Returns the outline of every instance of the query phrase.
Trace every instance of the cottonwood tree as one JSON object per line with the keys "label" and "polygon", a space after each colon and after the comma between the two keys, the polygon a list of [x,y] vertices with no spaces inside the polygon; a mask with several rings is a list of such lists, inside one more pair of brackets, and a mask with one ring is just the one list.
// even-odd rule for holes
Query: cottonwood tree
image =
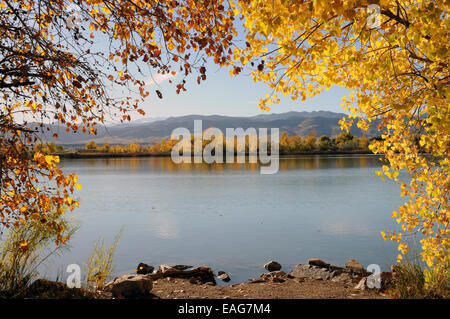
{"label": "cottonwood tree", "polygon": [[[225,1],[165,0],[144,0],[86,1],[54,0],[50,1],[30,0],[0,0],[0,225],[4,228],[13,225],[20,227],[30,218],[47,226],[48,231],[59,232],[58,243],[67,240],[64,227],[57,220],[64,207],[72,209],[79,204],[72,196],[75,189],[81,187],[77,182],[77,174],[64,175],[57,165],[58,157],[43,154],[40,150],[32,151],[32,144],[39,142],[44,133],[56,137],[58,133],[55,129],[71,132],[96,133],[96,126],[111,118],[130,121],[130,112],[145,113],[139,106],[144,99],[162,98],[162,93],[158,90],[151,92],[147,81],[153,77],[171,78],[178,74],[176,86],[177,93],[185,90],[186,77],[193,74],[199,83],[206,78],[205,57],[210,57],[220,66],[227,62],[235,32],[233,28],[234,10]],[[22,242],[23,249],[27,249],[27,242]]]}
{"label": "cottonwood tree", "polygon": [[431,270],[427,275],[427,282],[449,283],[450,269],[449,188],[450,184],[449,171],[450,118],[449,87],[449,2],[443,0],[397,1],[330,0],[324,1],[245,0],[237,1],[247,33],[246,44],[235,51],[235,62],[231,74],[237,74],[245,68],[251,68],[253,80],[267,83],[271,91],[259,104],[263,110],[267,110],[271,103],[277,103],[281,94],[303,101],[335,85],[347,88],[352,92],[341,104],[352,114],[340,122],[342,128],[348,129],[354,121],[363,131],[376,124],[382,135],[382,140],[373,142],[370,147],[374,153],[383,153],[388,162],[378,174],[397,180],[400,169],[407,171],[411,178],[398,182],[406,202],[391,214],[400,225],[401,229],[382,232],[383,237],[399,242],[399,261],[409,248],[404,237],[416,233],[420,234],[421,256]]}

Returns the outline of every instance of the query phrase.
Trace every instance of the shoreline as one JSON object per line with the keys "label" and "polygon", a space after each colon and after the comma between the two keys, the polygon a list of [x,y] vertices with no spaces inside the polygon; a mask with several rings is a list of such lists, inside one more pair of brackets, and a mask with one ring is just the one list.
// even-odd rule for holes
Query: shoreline
{"label": "shoreline", "polygon": [[[218,284],[218,282],[227,283],[231,281],[230,275],[222,271],[214,271],[209,266],[169,265],[161,265],[156,268],[140,262],[133,274],[123,275],[103,284],[101,288],[89,287],[71,288],[64,282],[38,278],[25,290],[24,298],[39,299],[208,299],[361,299],[387,297],[392,283],[392,272],[381,272],[381,287],[373,289],[368,288],[366,283],[371,273],[367,272],[362,265],[351,258],[343,267],[335,266],[316,258],[310,258],[307,263],[299,264],[292,269],[283,271],[283,266],[275,261],[270,261],[261,266],[263,273],[257,278],[249,278],[247,282],[241,282],[225,285]],[[9,297],[0,292],[0,299]]]}
{"label": "shoreline", "polygon": [[[171,153],[160,153],[156,154],[150,153],[118,153],[82,152],[74,152],[72,153],[59,153],[51,154],[63,158],[73,159],[96,158],[115,158],[138,157],[162,157],[164,158],[171,157]],[[310,151],[306,152],[282,153],[279,154],[280,157],[287,156],[301,156],[324,155],[331,155],[329,156],[338,155],[384,155],[382,154],[375,154],[370,151]],[[245,156],[247,157],[250,155],[246,152]]]}

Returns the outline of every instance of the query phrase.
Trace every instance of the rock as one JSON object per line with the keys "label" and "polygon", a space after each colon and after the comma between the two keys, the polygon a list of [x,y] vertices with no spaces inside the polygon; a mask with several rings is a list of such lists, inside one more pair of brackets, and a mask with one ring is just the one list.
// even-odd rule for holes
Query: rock
{"label": "rock", "polygon": [[323,267],[315,266],[308,264],[298,264],[290,274],[291,275],[295,277],[300,277],[315,278],[319,277],[323,279],[324,280],[330,280],[341,273],[342,273],[342,270],[336,268],[338,268],[339,267],[335,267],[332,269],[325,268]]}
{"label": "rock", "polygon": [[[216,284],[215,280],[215,276],[211,268],[204,266],[200,266],[196,268],[189,270],[181,270],[165,265],[161,265],[155,273],[151,275],[152,279],[156,280],[161,278],[165,278],[169,277],[189,279],[191,283],[199,283],[203,284],[207,282],[212,282],[210,283]],[[196,278],[192,280],[192,278]]]}
{"label": "rock", "polygon": [[308,260],[308,264],[311,265],[320,267],[324,267],[325,268],[330,266],[331,265],[325,262],[320,259],[316,258],[312,258]]}
{"label": "rock", "polygon": [[106,285],[107,289],[111,291],[114,297],[119,298],[137,298],[147,296],[150,292],[153,286],[153,281],[151,275],[127,275],[117,278],[111,282]]}
{"label": "rock", "polygon": [[231,279],[229,275],[223,271],[219,271],[218,274],[218,278],[225,282],[229,282]]}
{"label": "rock", "polygon": [[163,273],[170,269],[176,269],[172,267],[167,265],[161,265],[157,268],[156,273]]}
{"label": "rock", "polygon": [[264,273],[260,275],[260,279],[266,280],[270,280],[274,278],[283,278],[287,277],[287,274],[283,271],[279,270],[281,271],[275,271],[268,273]]}
{"label": "rock", "polygon": [[366,288],[366,284],[367,278],[366,277],[362,278],[358,284],[353,288],[357,290],[362,290],[362,291],[366,290],[367,286]]}
{"label": "rock", "polygon": [[273,271],[269,273],[270,276],[275,277],[284,277],[288,275],[283,271],[279,270],[277,271]]}
{"label": "rock", "polygon": [[259,279],[265,281],[280,282],[284,282],[286,279],[291,278],[295,278],[293,277],[288,275],[283,271],[279,270],[281,271],[273,271],[269,273],[265,273],[261,274]]}
{"label": "rock", "polygon": [[139,274],[143,274],[141,275],[149,274],[153,273],[154,269],[154,267],[146,264],[145,263],[141,263],[137,266],[136,273]]}
{"label": "rock", "polygon": [[[354,289],[361,290],[373,289],[377,289],[379,291],[383,291],[389,288],[393,285],[393,274],[390,272],[381,272],[378,279],[377,278],[376,276],[370,276],[362,278]],[[376,280],[379,280],[378,284],[380,285],[378,287]]]}
{"label": "rock", "polygon": [[278,262],[274,261],[270,261],[264,265],[264,268],[270,272],[275,271],[277,271],[281,269],[283,267]]}
{"label": "rock", "polygon": [[343,272],[333,277],[331,280],[334,282],[350,284],[354,283],[353,282],[353,280],[350,274],[345,272]]}
{"label": "rock", "polygon": [[354,259],[350,259],[345,265],[347,269],[351,270],[353,272],[360,274],[364,274],[365,272],[365,271],[362,265],[355,260]]}

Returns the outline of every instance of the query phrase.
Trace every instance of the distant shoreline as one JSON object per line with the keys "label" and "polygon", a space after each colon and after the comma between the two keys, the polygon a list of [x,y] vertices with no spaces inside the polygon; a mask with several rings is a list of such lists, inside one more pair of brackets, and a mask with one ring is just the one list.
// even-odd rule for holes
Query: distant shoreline
{"label": "distant shoreline", "polygon": [[[74,152],[72,153],[59,153],[53,154],[63,158],[75,159],[92,158],[113,158],[136,157],[169,157],[172,155],[169,153],[107,153],[91,152],[93,153],[85,152]],[[300,152],[284,153],[280,153],[280,156],[305,155],[376,155],[369,151],[359,150],[352,151],[310,151]],[[245,155],[247,156],[250,154],[246,153]]]}

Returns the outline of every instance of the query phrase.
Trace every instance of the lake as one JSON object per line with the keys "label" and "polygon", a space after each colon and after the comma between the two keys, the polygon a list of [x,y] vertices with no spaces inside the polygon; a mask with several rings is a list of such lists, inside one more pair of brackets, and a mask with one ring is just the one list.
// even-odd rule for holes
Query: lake
{"label": "lake", "polygon": [[350,258],[354,258],[365,266],[375,263],[386,269],[394,262],[397,254],[396,245],[381,238],[380,230],[397,227],[390,214],[404,201],[395,182],[381,180],[374,174],[382,165],[377,155],[354,155],[322,156],[289,156],[280,158],[280,171],[275,175],[261,175],[257,164],[175,164],[168,158],[62,159],[61,165],[65,173],[77,172],[82,189],[74,195],[80,200],[80,207],[73,212],[81,223],[81,227],[73,238],[71,251],[55,259],[44,271],[49,279],[55,279],[57,271],[62,272],[68,264],[77,263],[81,265],[87,260],[95,241],[103,235],[108,245],[123,226],[124,231],[115,256],[116,275],[133,273],[138,263],[143,262],[155,266],[162,264],[208,265],[216,272],[222,270],[230,274],[233,284],[257,277],[264,271],[263,264],[271,260],[279,261],[286,272],[313,257],[341,266]]}

